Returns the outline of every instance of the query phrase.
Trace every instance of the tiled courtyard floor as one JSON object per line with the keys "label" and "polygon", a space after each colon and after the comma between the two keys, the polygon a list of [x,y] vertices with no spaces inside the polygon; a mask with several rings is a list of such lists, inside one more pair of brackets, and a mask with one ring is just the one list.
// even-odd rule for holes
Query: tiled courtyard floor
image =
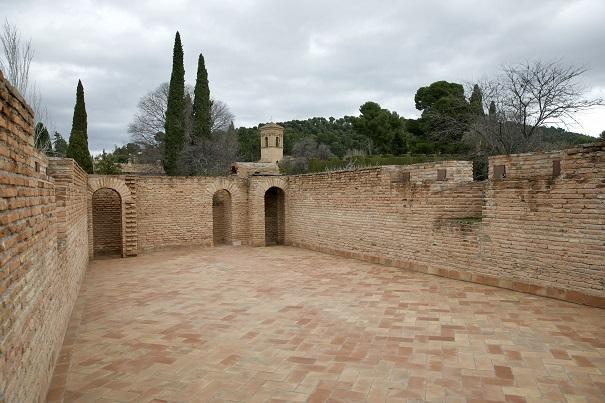
{"label": "tiled courtyard floor", "polygon": [[381,266],[289,247],[249,248],[242,246],[159,252],[134,258],[93,261],[87,273],[49,394],[49,401],[107,402],[312,401],[414,401],[601,402],[605,400],[605,311],[545,298]]}

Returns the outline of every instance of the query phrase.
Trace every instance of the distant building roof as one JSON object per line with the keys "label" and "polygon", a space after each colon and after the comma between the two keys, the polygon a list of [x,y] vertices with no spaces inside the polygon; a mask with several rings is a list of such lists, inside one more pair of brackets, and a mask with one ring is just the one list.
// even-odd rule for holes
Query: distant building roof
{"label": "distant building roof", "polygon": [[272,175],[279,175],[279,166],[275,163],[246,162],[236,162],[232,164],[231,170],[231,174],[235,174],[242,177],[246,177],[257,174]]}
{"label": "distant building roof", "polygon": [[165,175],[165,172],[161,164],[142,164],[129,162],[127,163],[123,163],[117,164],[120,166],[122,174],[133,175],[154,175],[158,176]]}
{"label": "distant building roof", "polygon": [[275,123],[271,122],[259,127],[261,128],[259,129],[267,129],[272,128],[283,129],[285,128]]}

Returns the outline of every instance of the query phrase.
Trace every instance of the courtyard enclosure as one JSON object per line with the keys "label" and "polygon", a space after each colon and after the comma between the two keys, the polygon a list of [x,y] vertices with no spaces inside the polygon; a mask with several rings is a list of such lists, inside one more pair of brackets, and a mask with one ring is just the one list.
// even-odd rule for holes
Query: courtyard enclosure
{"label": "courtyard enclosure", "polygon": [[[33,149],[33,114],[18,93],[0,75],[0,193],[0,261],[2,265],[0,367],[0,397],[9,402],[39,401],[45,395],[54,366],[60,369],[59,350],[90,258],[109,251],[126,257],[177,246],[210,246],[221,243],[256,246],[285,244],[389,266],[478,283],[605,308],[605,142],[600,142],[562,151],[492,157],[489,161],[489,180],[473,182],[471,161],[451,161],[403,166],[387,166],[348,171],[290,176],[263,174],[221,177],[100,176],[87,174],[71,159],[47,158]],[[280,132],[276,132],[269,144],[284,144]]]}
{"label": "courtyard enclosure", "polygon": [[106,188],[101,188],[93,193],[92,198],[93,238],[93,256],[116,255],[122,255],[122,212],[120,195],[114,190]]}
{"label": "courtyard enclosure", "polygon": [[265,245],[277,245],[285,243],[285,205],[284,207],[285,198],[284,191],[277,187],[270,187],[265,193],[264,199],[265,205]]}
{"label": "courtyard enclosure", "polygon": [[223,189],[216,192],[213,196],[212,204],[213,214],[213,241],[214,245],[224,244],[228,245],[232,243],[232,209],[231,196],[228,191]]}

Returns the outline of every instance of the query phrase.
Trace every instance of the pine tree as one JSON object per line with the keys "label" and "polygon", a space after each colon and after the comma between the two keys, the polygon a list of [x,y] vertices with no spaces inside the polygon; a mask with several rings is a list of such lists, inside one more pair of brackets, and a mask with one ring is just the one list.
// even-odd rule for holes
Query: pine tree
{"label": "pine tree", "polygon": [[47,129],[42,122],[38,122],[34,130],[35,145],[36,149],[49,155],[52,151],[52,146],[49,133]]}
{"label": "pine tree", "polygon": [[85,107],[84,94],[83,85],[79,79],[77,87],[76,102],[74,109],[74,112],[70,137],[66,156],[75,160],[81,168],[88,173],[93,173],[93,168],[92,159],[88,149],[87,120],[87,115]]}
{"label": "pine tree", "polygon": [[53,155],[57,156],[58,157],[65,157],[67,153],[68,145],[68,144],[64,138],[63,138],[59,132],[55,132],[54,135],[54,140]]}
{"label": "pine tree", "polygon": [[470,106],[471,110],[471,113],[477,116],[482,116],[485,114],[483,108],[483,103],[481,90],[477,84],[475,84],[471,95],[469,101]]}
{"label": "pine tree", "polygon": [[168,175],[178,175],[178,160],[184,144],[184,127],[183,123],[184,119],[183,113],[184,107],[184,97],[185,91],[183,57],[183,51],[179,32],[177,30],[173,52],[173,63],[168,95],[165,125],[164,169]]}
{"label": "pine tree", "polygon": [[121,167],[117,164],[115,155],[111,154],[107,154],[103,148],[103,153],[95,158],[95,173],[105,175],[117,175],[121,173]]}
{"label": "pine tree", "polygon": [[207,71],[205,67],[205,62],[202,54],[200,53],[198,61],[198,65],[195,89],[194,92],[193,115],[193,130],[192,141],[202,138],[206,138],[207,139],[211,137],[211,106],[210,95]]}

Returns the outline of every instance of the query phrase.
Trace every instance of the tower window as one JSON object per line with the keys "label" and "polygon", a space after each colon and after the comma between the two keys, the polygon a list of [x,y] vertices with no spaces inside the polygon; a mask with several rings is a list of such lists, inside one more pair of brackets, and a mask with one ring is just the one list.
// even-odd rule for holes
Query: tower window
{"label": "tower window", "polygon": [[281,146],[279,144],[279,137],[276,137],[276,147],[277,147]]}
{"label": "tower window", "polygon": [[265,147],[268,147],[269,146],[269,142],[268,137],[265,137]]}

